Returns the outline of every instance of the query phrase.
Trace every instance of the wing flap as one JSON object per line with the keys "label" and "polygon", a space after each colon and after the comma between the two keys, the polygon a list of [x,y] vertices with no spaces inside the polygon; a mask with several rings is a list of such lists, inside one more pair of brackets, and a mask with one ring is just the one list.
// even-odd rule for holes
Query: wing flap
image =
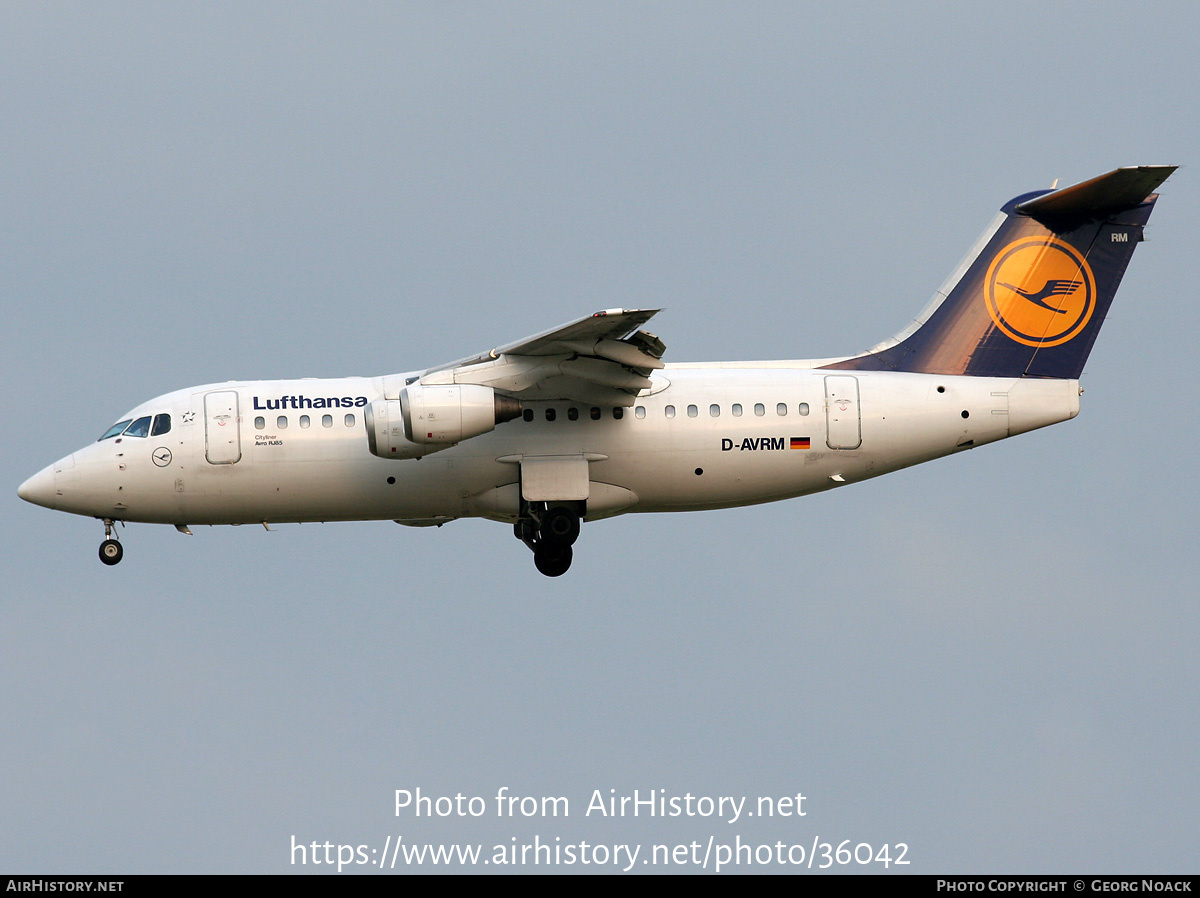
{"label": "wing flap", "polygon": [[545,379],[536,386],[520,394],[519,398],[524,401],[540,401],[561,400],[576,401],[584,404],[609,408],[630,407],[635,403],[636,394],[620,389],[604,386],[579,378],[562,375]]}
{"label": "wing flap", "polygon": [[498,347],[481,354],[430,369],[430,373],[437,371],[468,366],[495,359],[502,355],[533,356],[580,352],[574,345],[603,340],[622,341],[657,313],[660,309],[636,310],[613,309],[595,313],[533,336]]}
{"label": "wing flap", "polygon": [[649,388],[651,384],[649,378],[629,371],[622,365],[615,365],[601,358],[578,357],[561,362],[559,367],[563,374],[570,375],[597,385],[628,391],[635,394],[641,390]]}
{"label": "wing flap", "polygon": [[665,367],[660,358],[666,345],[655,335],[637,329],[660,310],[616,310],[599,312],[542,333],[448,365],[428,369],[420,378],[422,384],[480,384],[523,400],[571,400],[602,407],[630,407],[638,393],[651,387],[650,372]]}

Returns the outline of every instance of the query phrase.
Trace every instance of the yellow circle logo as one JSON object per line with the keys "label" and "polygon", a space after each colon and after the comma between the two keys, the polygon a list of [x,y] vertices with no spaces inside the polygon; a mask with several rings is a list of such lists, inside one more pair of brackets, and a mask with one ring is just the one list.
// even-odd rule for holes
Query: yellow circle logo
{"label": "yellow circle logo", "polygon": [[1045,347],[1060,345],[1076,337],[1088,323],[1095,307],[1095,280],[1089,265],[1074,247],[1052,236],[1026,237],[1009,244],[998,253],[990,265],[985,283],[985,301],[989,315],[1000,330],[1015,341],[1028,346]]}

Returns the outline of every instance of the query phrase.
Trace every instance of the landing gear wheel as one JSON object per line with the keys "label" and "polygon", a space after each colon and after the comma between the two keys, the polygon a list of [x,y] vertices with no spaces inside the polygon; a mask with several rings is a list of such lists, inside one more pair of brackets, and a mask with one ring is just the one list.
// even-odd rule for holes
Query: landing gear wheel
{"label": "landing gear wheel", "polygon": [[514,528],[514,534],[518,540],[522,541],[532,548],[536,540],[536,524],[531,518],[522,518],[515,523]]}
{"label": "landing gear wheel", "polygon": [[542,517],[539,531],[542,542],[555,544],[565,547],[569,547],[575,543],[580,533],[580,519],[578,514],[569,508],[555,507],[547,510]]}
{"label": "landing gear wheel", "polygon": [[538,571],[544,575],[550,577],[560,576],[568,570],[572,562],[573,550],[569,545],[557,545],[543,542],[538,545],[534,552],[535,565]]}
{"label": "landing gear wheel", "polygon": [[115,565],[121,561],[123,556],[123,548],[120,542],[114,539],[106,539],[101,544],[99,548],[99,557],[102,562],[107,565]]}

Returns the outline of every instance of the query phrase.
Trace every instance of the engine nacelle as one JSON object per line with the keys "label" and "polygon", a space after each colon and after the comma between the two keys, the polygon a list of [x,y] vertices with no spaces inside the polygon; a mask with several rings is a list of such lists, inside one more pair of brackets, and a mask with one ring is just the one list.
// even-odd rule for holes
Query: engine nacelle
{"label": "engine nacelle", "polygon": [[414,443],[405,438],[403,416],[400,400],[379,399],[364,408],[364,416],[370,452],[382,458],[402,459],[417,458],[446,447],[431,446]]}
{"label": "engine nacelle", "polygon": [[398,400],[377,400],[366,408],[366,422],[370,449],[373,454],[386,458],[415,458],[446,448],[464,440],[492,431],[496,425],[520,417],[522,406],[518,400],[496,394],[492,388],[476,385],[424,385],[413,383],[403,389]]}
{"label": "engine nacelle", "polygon": [[452,444],[492,431],[496,425],[520,416],[522,409],[520,402],[510,397],[497,395],[492,388],[478,385],[431,385],[411,384],[402,391],[400,400],[406,438],[412,442],[426,444]]}

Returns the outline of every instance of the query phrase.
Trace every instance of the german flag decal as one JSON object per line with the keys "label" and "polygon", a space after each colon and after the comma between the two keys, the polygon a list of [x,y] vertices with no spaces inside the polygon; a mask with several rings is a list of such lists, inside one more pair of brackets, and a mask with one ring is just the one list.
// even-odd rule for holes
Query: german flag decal
{"label": "german flag decal", "polygon": [[790,449],[804,449],[806,450],[810,448],[810,437],[790,437]]}

